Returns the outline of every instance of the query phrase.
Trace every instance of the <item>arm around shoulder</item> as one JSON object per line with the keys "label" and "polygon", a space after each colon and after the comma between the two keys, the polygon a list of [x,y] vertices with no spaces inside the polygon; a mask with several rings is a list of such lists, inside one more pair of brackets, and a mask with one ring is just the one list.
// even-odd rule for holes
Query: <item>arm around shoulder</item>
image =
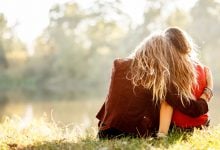
{"label": "arm around shoulder", "polygon": [[208,112],[208,105],[205,99],[201,98],[198,100],[190,99],[182,98],[182,102],[178,94],[173,94],[169,92],[168,91],[166,98],[167,103],[173,107],[173,108],[177,109],[181,112],[189,116],[194,117],[199,117],[199,116],[204,114]]}

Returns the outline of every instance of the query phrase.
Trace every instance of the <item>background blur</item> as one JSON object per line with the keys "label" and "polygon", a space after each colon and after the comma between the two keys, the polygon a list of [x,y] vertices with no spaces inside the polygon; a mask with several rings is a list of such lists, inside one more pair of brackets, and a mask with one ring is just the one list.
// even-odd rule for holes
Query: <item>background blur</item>
{"label": "background blur", "polygon": [[118,0],[59,0],[46,0],[42,1],[26,0],[0,0],[0,117],[18,115],[26,121],[46,115],[54,121],[66,124],[72,123],[87,126],[94,125],[96,122],[95,115],[104,101],[107,92],[111,69],[112,62],[115,58],[128,56],[139,42],[153,31],[165,28],[171,26],[178,26],[187,31],[193,38],[195,42],[199,47],[199,57],[202,63],[210,67],[214,76],[215,92],[215,96],[210,103],[210,109],[211,121],[213,125],[220,123],[220,65],[219,61],[220,55],[220,0],[152,0],[138,0],[134,1]]}

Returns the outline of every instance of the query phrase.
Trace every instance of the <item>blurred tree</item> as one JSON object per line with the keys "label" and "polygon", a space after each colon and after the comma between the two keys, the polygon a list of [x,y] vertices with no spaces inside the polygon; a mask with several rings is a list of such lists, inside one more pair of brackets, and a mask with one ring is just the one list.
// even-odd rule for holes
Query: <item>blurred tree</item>
{"label": "blurred tree", "polygon": [[126,43],[124,46],[132,52],[136,45],[146,37],[153,31],[160,30],[165,28],[169,26],[178,26],[182,28],[185,28],[189,22],[189,17],[187,12],[180,8],[178,8],[177,4],[178,0],[169,0],[165,1],[161,0],[154,1],[156,0],[146,0],[144,13],[143,14],[143,23],[138,25],[134,28],[131,27],[128,31],[127,35],[125,39]]}
{"label": "blurred tree", "polygon": [[[36,40],[35,49],[35,54],[32,59],[36,61],[31,61],[25,75],[31,76],[32,75],[36,76],[38,83],[42,83],[43,86],[57,92],[64,92],[69,93],[73,96],[84,92],[91,93],[96,93],[94,92],[102,93],[106,86],[104,86],[108,79],[108,76],[113,58],[119,55],[123,52],[117,48],[121,44],[127,29],[123,29],[120,23],[119,24],[115,18],[107,17],[113,12],[123,19],[128,16],[122,14],[114,5],[115,5],[114,1],[110,3],[104,3],[98,0],[93,3],[89,9],[85,10],[81,8],[79,4],[75,2],[62,5],[55,5],[50,11],[50,23],[41,36]],[[107,70],[103,72],[99,70]],[[39,60],[38,64],[35,63]],[[119,4],[119,1],[115,2]]]}
{"label": "blurred tree", "polygon": [[[194,7],[191,10],[191,19],[192,23],[189,29],[193,36],[197,39],[200,44],[203,44],[204,40],[207,43],[209,43],[210,48],[216,47],[214,46],[219,43],[219,35],[220,29],[219,31],[220,21],[220,15],[219,17],[220,9],[220,3],[216,1],[210,0],[198,0]],[[210,36],[207,36],[207,32],[208,30],[208,35]]]}
{"label": "blurred tree", "polygon": [[[101,93],[106,90],[108,80],[112,61],[116,57],[125,57],[134,50],[135,46],[153,30],[160,29],[168,25],[166,23],[175,24],[175,19],[180,16],[185,16],[179,12],[178,16],[172,15],[169,21],[166,20],[169,15],[165,16],[163,15],[168,5],[162,1],[148,1],[143,17],[144,19],[143,23],[135,27],[130,24],[132,24],[130,18],[120,10],[120,1],[115,0],[104,2],[100,0],[96,0],[88,9],[82,9],[79,4],[75,2],[62,5],[55,5],[50,11],[50,23],[41,36],[37,40],[35,50],[35,57],[39,56],[40,63],[34,67],[30,67],[29,72],[41,74],[37,77],[44,85],[57,91],[67,91],[74,94],[91,91]],[[186,25],[183,20],[183,25]],[[42,63],[46,65],[41,66]]]}
{"label": "blurred tree", "polygon": [[12,28],[7,26],[7,22],[3,14],[0,14],[0,66],[4,68],[11,67],[9,68],[13,67],[17,68],[18,66],[19,65],[24,64],[27,59],[27,51],[25,45],[21,42],[19,38],[14,35],[13,30]]}
{"label": "blurred tree", "polygon": [[28,54],[27,49],[23,42],[18,38],[15,36],[12,37],[6,41],[5,42],[8,46],[7,52],[6,54],[8,62],[10,68],[17,68],[18,70],[19,66],[21,66],[25,65],[28,59]]}
{"label": "blurred tree", "polygon": [[219,75],[220,77],[220,71],[219,73],[220,68],[220,64],[219,63],[215,63],[215,65],[212,65],[214,60],[217,62],[219,58],[220,54],[220,52],[218,48],[220,47],[220,29],[219,31],[220,23],[220,15],[219,17],[220,11],[220,2],[212,0],[198,0],[194,7],[191,10],[191,22],[189,27],[188,28],[189,32],[198,43],[199,46],[202,54],[202,58],[206,63],[207,64],[212,67],[212,70],[214,75],[217,80],[216,82],[220,81]]}
{"label": "blurred tree", "polygon": [[[178,5],[179,0],[170,0],[166,1],[160,0],[156,1],[152,0],[146,0],[146,8],[143,14],[143,22],[135,26],[132,23],[128,15],[121,11],[121,2],[118,0],[110,0],[108,1],[94,0],[93,3],[89,3],[86,9],[79,3],[75,2],[70,2],[60,5],[56,5],[51,8],[49,13],[50,21],[48,26],[40,36],[35,40],[35,52],[33,56],[29,58],[24,75],[24,80],[29,79],[38,87],[35,89],[49,90],[59,94],[67,93],[72,97],[78,95],[95,94],[93,95],[105,94],[110,74],[112,64],[112,60],[116,57],[125,57],[134,50],[136,45],[146,37],[153,31],[170,26],[178,26],[190,32],[196,38],[202,37],[209,42],[206,46],[210,49],[210,47],[215,48],[219,40],[217,36],[217,26],[219,26],[219,18],[216,14],[220,11],[218,5],[211,4],[216,2],[208,1],[198,0],[196,4],[191,11],[186,11]],[[216,38],[215,41],[207,39],[205,27],[214,26],[215,32],[210,32],[211,38]],[[13,57],[13,53],[4,53],[5,58],[10,58],[7,54]],[[204,13],[205,18],[199,16]],[[214,17],[218,23],[214,23]],[[200,26],[203,22],[203,27]]]}
{"label": "blurred tree", "polygon": [[5,38],[6,37],[4,37],[8,29],[7,28],[7,22],[3,14],[0,13],[0,66],[1,68],[5,68],[9,65],[8,64],[6,57],[5,50],[6,52],[4,42]]}
{"label": "blurred tree", "polygon": [[8,65],[7,62],[5,55],[4,49],[3,48],[1,43],[0,48],[0,68],[7,68]]}
{"label": "blurred tree", "polygon": [[190,14],[186,11],[182,9],[176,8],[169,14],[169,15],[166,22],[167,22],[167,26],[177,26],[183,29],[186,29],[190,22]]}

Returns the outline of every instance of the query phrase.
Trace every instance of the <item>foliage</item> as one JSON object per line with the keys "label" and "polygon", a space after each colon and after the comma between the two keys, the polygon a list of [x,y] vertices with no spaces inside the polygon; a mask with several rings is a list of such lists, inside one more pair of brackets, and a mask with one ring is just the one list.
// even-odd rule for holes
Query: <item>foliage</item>
{"label": "foliage", "polygon": [[[125,35],[125,31],[118,25],[116,21],[103,18],[99,15],[106,16],[105,12],[101,9],[98,11],[100,7],[105,7],[111,9],[115,9],[109,5],[97,1],[94,8],[98,8],[93,10],[92,9],[84,10],[76,3],[67,3],[63,5],[55,5],[50,11],[50,23],[41,36],[37,39],[35,49],[35,54],[29,64],[27,70],[23,73],[27,78],[36,76],[37,82],[40,86],[56,92],[64,91],[73,95],[80,95],[83,93],[103,93],[104,88],[103,83],[107,82],[108,74],[110,73],[110,67],[112,63],[112,59],[119,54],[117,48],[121,41]],[[101,72],[101,70],[106,70],[106,72]],[[106,68],[109,68],[107,71]]]}
{"label": "foliage", "polygon": [[200,50],[202,55],[202,59],[206,62],[206,64],[210,66],[216,79],[217,84],[220,80],[219,76],[220,76],[219,72],[220,64],[218,63],[217,62],[214,66],[213,64],[213,60],[217,61],[220,53],[219,52],[220,42],[219,33],[220,19],[219,15],[220,11],[220,6],[218,2],[217,1],[207,0],[201,0],[196,3],[194,7],[191,11],[191,26],[188,27],[189,32],[197,42],[200,48],[198,49]]}
{"label": "foliage", "polygon": [[[219,32],[220,20],[219,16],[220,6],[219,2],[210,0],[201,0],[195,1],[195,5],[187,10],[177,4],[179,0],[170,0],[165,2],[162,0],[155,1],[151,0],[146,0],[146,7],[143,13],[143,23],[136,24],[132,21],[128,14],[122,11],[122,4],[120,0],[114,0],[106,2],[99,0],[96,0],[85,8],[77,1],[54,5],[49,12],[49,24],[35,41],[34,52],[33,56],[28,56],[26,47],[13,32],[13,27],[7,27],[7,20],[2,13],[0,16],[0,65],[7,69],[0,74],[0,80],[7,79],[9,86],[0,85],[0,89],[17,88],[21,88],[33,90],[33,91],[46,90],[55,94],[68,94],[72,97],[84,95],[97,96],[101,96],[106,93],[113,59],[117,57],[126,57],[133,51],[139,42],[153,31],[160,29],[164,29],[169,26],[178,26],[184,29],[192,35],[199,47],[199,55],[202,61],[211,68],[214,73],[214,79],[216,84],[220,80],[219,75],[219,63],[213,65],[213,61],[217,60],[219,55],[218,47],[220,46]],[[16,81],[23,82],[22,86],[17,86]],[[219,84],[214,85],[219,89]],[[25,84],[30,83],[31,85]]]}
{"label": "foliage", "polygon": [[4,46],[3,43],[4,43],[3,39],[3,35],[6,29],[6,22],[5,18],[3,14],[0,14],[0,63],[1,67],[7,67],[7,62],[5,54]]}
{"label": "foliage", "polygon": [[14,35],[13,30],[12,28],[7,25],[7,21],[5,17],[1,12],[0,14],[0,68],[5,68],[12,67],[12,68],[16,65],[24,64],[26,60],[27,56],[26,48],[24,44],[19,40],[19,38]]}

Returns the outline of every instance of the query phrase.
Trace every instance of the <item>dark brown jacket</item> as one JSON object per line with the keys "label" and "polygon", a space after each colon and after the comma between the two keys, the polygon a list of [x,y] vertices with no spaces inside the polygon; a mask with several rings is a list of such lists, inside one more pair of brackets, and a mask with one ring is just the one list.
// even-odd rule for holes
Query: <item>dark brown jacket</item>
{"label": "dark brown jacket", "polygon": [[[142,87],[134,87],[131,82],[131,81],[127,79],[128,72],[129,72],[132,59],[116,59],[113,66],[111,80],[109,89],[107,97],[105,102],[98,113],[96,117],[100,120],[99,123],[100,130],[102,130],[103,123],[109,127],[115,128],[124,132],[136,134],[142,136],[149,136],[153,131],[158,129],[159,121],[159,110],[160,104],[155,104],[152,100],[152,96],[151,91],[147,90]],[[191,100],[190,99],[190,103],[185,102],[185,108],[182,104],[177,94],[174,90],[170,89],[166,96],[166,100],[171,106],[192,117],[196,117],[208,112],[208,106],[205,100],[201,99],[199,101]]]}

